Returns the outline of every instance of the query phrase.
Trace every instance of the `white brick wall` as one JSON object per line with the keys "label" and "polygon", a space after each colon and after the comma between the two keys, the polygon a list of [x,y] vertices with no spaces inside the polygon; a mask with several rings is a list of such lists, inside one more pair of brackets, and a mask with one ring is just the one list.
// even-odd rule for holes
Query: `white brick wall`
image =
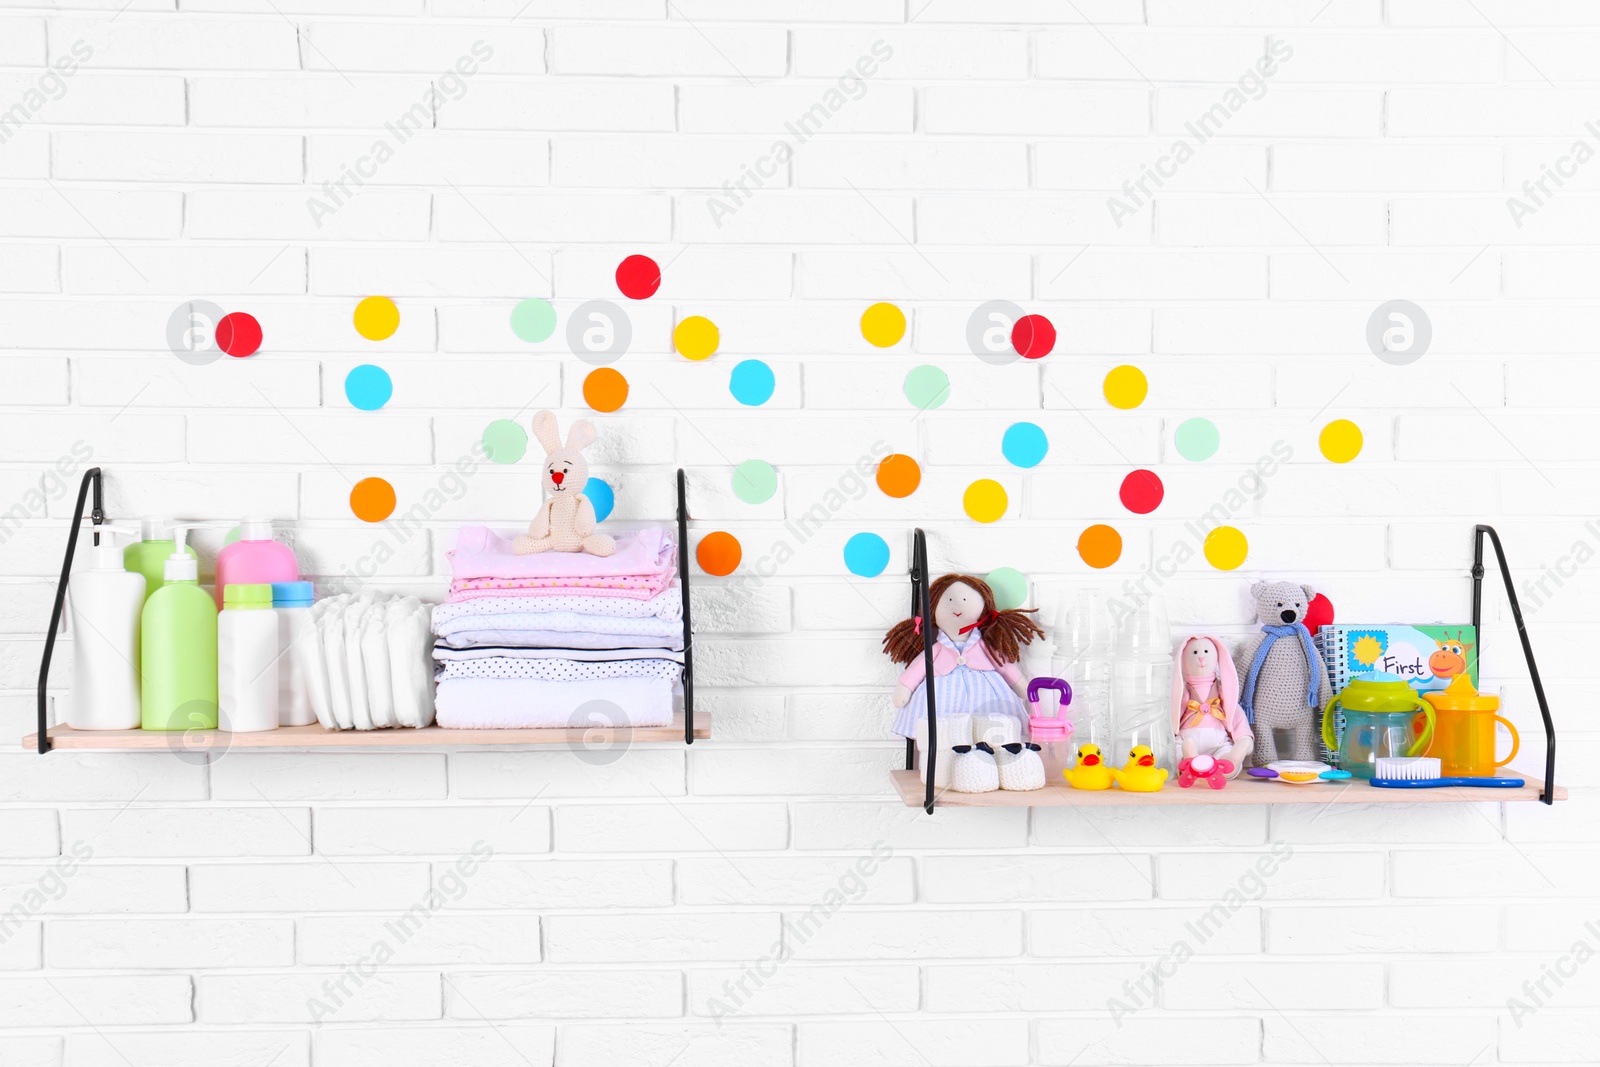
{"label": "white brick wall", "polygon": [[[0,1064],[4,1067],[943,1067],[1192,1063],[1591,1063],[1600,1033],[1600,794],[1592,700],[1600,372],[1593,368],[1600,220],[1598,148],[1600,8],[1582,0],[631,0],[6,0],[0,22],[0,742],[31,728],[34,677],[76,471],[103,464],[110,515],[275,516],[317,579],[372,569],[374,586],[438,596],[456,522],[523,520],[534,489],[525,469],[490,467],[444,482],[491,418],[588,414],[564,316],[591,298],[625,304],[633,326],[628,406],[600,422],[595,471],[619,488],[618,518],[668,518],[671,469],[689,467],[696,529],[735,532],[751,566],[855,464],[888,448],[917,458],[924,482],[909,500],[861,490],[750,597],[702,575],[695,590],[701,706],[716,713],[715,741],[633,748],[609,765],[557,751],[228,752],[204,766],[161,753],[0,753]],[[1089,582],[1118,593],[1279,439],[1295,453],[1244,516],[1252,559],[1233,576],[1192,560],[1162,590],[1178,627],[1243,632],[1246,581],[1261,575],[1315,581],[1349,621],[1466,616],[1469,524],[1497,521],[1517,569],[1562,735],[1569,805],[1178,809],[914,810],[891,799],[882,631],[904,613],[907,528],[927,526],[936,567],[1023,569],[1045,614]],[[259,356],[193,368],[167,351],[167,317],[191,299],[257,315],[267,338]],[[967,316],[991,298],[1050,315],[1060,338],[1045,362],[993,368],[967,352]],[[1505,604],[1491,595],[1485,669],[1534,752],[1541,733]],[[1380,364],[1362,340],[1372,309],[1398,297],[1426,307],[1434,346],[1409,367]],[[404,543],[350,516],[349,484],[376,473],[411,503],[437,488],[445,499]],[[506,329],[511,305],[536,294],[554,300],[564,328],[532,347]],[[872,582],[845,575],[843,540],[866,528],[890,541],[891,571]],[[367,361],[387,367],[397,392],[383,413],[352,410],[343,377]],[[1120,511],[1115,488],[1132,465],[1159,471],[1168,502],[1144,519]],[[720,325],[721,353],[695,366],[672,355],[673,324],[697,313]],[[1033,471],[1005,464],[998,434],[1022,418],[1047,429],[1050,456]],[[398,300],[401,329],[379,344],[351,332],[353,302],[375,292]],[[733,361],[770,362],[778,389],[764,408],[742,408],[726,391]],[[1080,528],[1101,520],[1122,529],[1123,560],[1094,573],[1071,550]],[[861,341],[860,311],[881,299],[907,311],[907,337],[883,351]],[[924,362],[949,373],[949,403],[920,414],[901,395],[905,371]],[[1218,422],[1222,450],[1204,465],[1175,456],[1175,426],[1195,414]],[[1001,480],[1011,508],[989,528],[964,517],[960,493],[977,476]],[[778,465],[779,493],[752,506],[729,491],[732,466],[751,457]],[[1108,409],[1103,374],[1125,362],[1147,371],[1151,394],[1137,412]],[[615,264],[639,251],[667,268],[652,301],[618,296]],[[1341,468],[1318,455],[1319,426],[1337,416],[1362,425],[1365,452]],[[1231,90],[1244,102],[1169,175],[1154,169]],[[781,140],[793,148],[730,215],[710,212]],[[350,176],[403,119],[422,126],[357,185]],[[832,91],[843,105],[802,142],[787,128]],[[51,691],[66,701],[72,634],[59,644]],[[1240,85],[1264,54],[1278,57],[1271,77]],[[198,538],[209,575],[218,537]]]}

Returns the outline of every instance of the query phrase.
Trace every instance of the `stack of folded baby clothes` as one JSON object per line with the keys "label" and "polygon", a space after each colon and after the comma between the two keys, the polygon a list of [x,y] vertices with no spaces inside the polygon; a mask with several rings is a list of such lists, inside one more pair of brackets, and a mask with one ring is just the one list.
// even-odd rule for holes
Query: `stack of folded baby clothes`
{"label": "stack of folded baby clothes", "polygon": [[490,729],[585,726],[601,720],[634,727],[670,724],[684,657],[681,591],[676,581],[674,543],[658,526],[618,537],[616,551],[608,557],[553,551],[528,555],[515,555],[512,541],[482,527],[462,527],[451,557],[452,580],[449,602],[434,609],[437,724],[443,728]]}

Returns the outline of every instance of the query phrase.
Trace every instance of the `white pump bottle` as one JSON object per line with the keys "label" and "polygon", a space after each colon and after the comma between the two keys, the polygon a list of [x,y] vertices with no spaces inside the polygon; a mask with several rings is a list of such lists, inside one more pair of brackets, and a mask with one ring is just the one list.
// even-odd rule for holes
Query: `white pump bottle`
{"label": "white pump bottle", "polygon": [[130,730],[140,726],[139,623],[146,592],[144,576],[124,570],[123,553],[112,535],[139,537],[139,531],[101,524],[88,531],[98,535],[99,544],[88,547],[87,565],[77,568],[69,579],[68,591],[73,637],[73,679],[66,725],[77,730]]}

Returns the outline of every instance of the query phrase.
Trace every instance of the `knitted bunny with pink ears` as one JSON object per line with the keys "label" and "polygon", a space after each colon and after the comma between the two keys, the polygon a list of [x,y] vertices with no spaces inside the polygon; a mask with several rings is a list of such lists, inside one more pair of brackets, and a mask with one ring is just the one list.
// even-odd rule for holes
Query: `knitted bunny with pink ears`
{"label": "knitted bunny with pink ears", "polygon": [[547,551],[584,552],[603,557],[614,553],[616,546],[611,536],[595,532],[597,521],[593,505],[581,492],[588,482],[588,467],[581,450],[597,439],[594,426],[588,420],[578,420],[571,427],[564,447],[561,442],[556,417],[551,411],[545,410],[534,415],[533,428],[535,436],[546,451],[541,484],[550,497],[543,500],[525,535],[515,539],[514,550],[517,554],[533,554]]}
{"label": "knitted bunny with pink ears", "polygon": [[1187,759],[1202,755],[1229,760],[1233,768],[1230,778],[1238,774],[1253,746],[1253,731],[1239,704],[1239,688],[1235,668],[1225,644],[1220,638],[1206,635],[1193,635],[1182,641],[1175,658],[1172,691],[1172,729],[1180,744],[1180,755]]}

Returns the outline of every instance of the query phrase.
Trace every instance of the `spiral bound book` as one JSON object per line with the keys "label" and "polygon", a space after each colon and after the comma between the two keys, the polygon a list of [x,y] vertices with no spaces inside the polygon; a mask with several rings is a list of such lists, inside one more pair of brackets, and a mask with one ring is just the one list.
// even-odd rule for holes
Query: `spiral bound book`
{"label": "spiral bound book", "polygon": [[1455,677],[1464,673],[1475,688],[1478,684],[1477,634],[1473,625],[1394,624],[1364,625],[1336,624],[1321,627],[1314,640],[1328,667],[1334,692],[1341,690],[1354,678],[1374,672],[1403,678],[1421,693],[1445,689]]}

